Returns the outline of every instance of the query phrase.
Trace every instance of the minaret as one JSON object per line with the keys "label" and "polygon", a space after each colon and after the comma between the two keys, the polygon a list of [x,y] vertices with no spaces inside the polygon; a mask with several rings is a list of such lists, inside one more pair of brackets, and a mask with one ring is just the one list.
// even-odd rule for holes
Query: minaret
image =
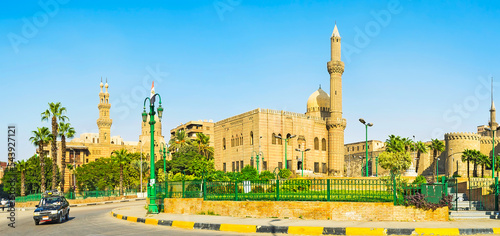
{"label": "minaret", "polygon": [[[496,130],[498,126],[498,124],[496,121],[496,111],[493,99],[493,77],[491,80],[491,102],[490,117],[489,128],[490,126],[491,130]],[[497,131],[497,135],[498,137],[498,133]]]}
{"label": "minaret", "polygon": [[341,38],[336,23],[331,38],[331,60],[327,64],[328,71],[330,75],[330,116],[327,121],[328,137],[328,174],[335,176],[342,176],[344,169],[344,132],[346,125],[346,121],[342,116],[342,75],[344,71],[344,64],[341,60]]}
{"label": "minaret", "polygon": [[105,91],[106,92],[103,92],[103,88],[102,77],[101,80],[100,86],[101,90],[99,94],[100,102],[98,106],[99,112],[99,118],[97,119],[97,123],[99,131],[99,143],[105,144],[109,144],[110,142],[110,130],[112,123],[112,119],[110,119],[110,113],[109,115],[110,108],[108,88],[109,86],[106,78]]}

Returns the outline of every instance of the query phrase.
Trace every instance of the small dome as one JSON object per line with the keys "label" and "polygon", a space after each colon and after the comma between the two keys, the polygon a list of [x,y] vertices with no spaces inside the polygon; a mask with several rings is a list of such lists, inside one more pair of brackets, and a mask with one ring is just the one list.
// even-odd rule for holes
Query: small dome
{"label": "small dome", "polygon": [[330,96],[324,91],[320,88],[318,90],[311,94],[307,102],[307,111],[321,110],[317,108],[325,108],[329,109],[330,107]]}

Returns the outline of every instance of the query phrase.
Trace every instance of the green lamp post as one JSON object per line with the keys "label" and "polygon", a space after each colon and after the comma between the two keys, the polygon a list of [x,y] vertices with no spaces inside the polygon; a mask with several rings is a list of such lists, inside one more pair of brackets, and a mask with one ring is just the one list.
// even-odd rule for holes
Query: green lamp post
{"label": "green lamp post", "polygon": [[290,137],[286,138],[282,138],[281,136],[275,135],[275,137],[285,141],[285,169],[288,169],[287,164],[287,144],[288,140],[293,138],[297,136],[295,135],[291,135]]}
{"label": "green lamp post", "polygon": [[251,158],[251,162],[253,162],[254,156],[254,152],[256,155],[255,154],[256,158],[256,164],[259,175],[261,172],[259,166],[260,159],[261,159],[263,163],[264,161],[264,155],[262,151],[256,152],[257,151],[252,151]]}
{"label": "green lamp post", "polygon": [[364,126],[365,124],[366,132],[366,139],[365,144],[366,156],[366,169],[365,173],[367,178],[368,176],[368,145],[367,140],[368,142],[368,137],[367,132],[368,134],[368,127],[374,126],[373,125],[373,123],[366,123],[364,119],[362,118],[359,119],[359,120]]}
{"label": "green lamp post", "polygon": [[145,98],[144,103],[142,118],[143,122],[146,122],[148,113],[146,113],[146,103],[149,99],[150,106],[150,110],[149,114],[150,118],[149,125],[150,123],[150,129],[151,139],[150,146],[151,144],[150,151],[151,155],[150,156],[150,181],[148,187],[148,197],[149,199],[148,212],[154,214],[159,214],[157,203],[156,205],[156,197],[155,178],[154,145],[154,126],[156,122],[154,118],[155,112],[154,108],[155,97],[158,96],[159,100],[159,107],[157,108],[158,114],[158,118],[161,120],[163,112],[163,109],[161,105],[161,96],[157,93],[156,93],[150,97]]}
{"label": "green lamp post", "polygon": [[304,150],[296,149],[295,150],[302,153],[301,169],[302,174],[301,172],[302,178],[304,175],[303,176],[304,166],[304,152],[310,151],[311,149],[309,148]]}
{"label": "green lamp post", "polygon": [[164,169],[165,181],[167,181],[166,168],[166,155],[170,153],[168,149],[168,145],[164,143],[161,143],[160,149],[163,153],[164,166],[163,171]]}

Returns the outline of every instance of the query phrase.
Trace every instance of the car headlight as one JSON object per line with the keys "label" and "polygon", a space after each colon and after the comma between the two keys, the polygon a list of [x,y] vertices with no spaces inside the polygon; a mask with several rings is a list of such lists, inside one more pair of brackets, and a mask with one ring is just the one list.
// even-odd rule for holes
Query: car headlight
{"label": "car headlight", "polygon": [[34,215],[35,216],[39,216],[40,214],[40,212],[34,212],[33,216]]}
{"label": "car headlight", "polygon": [[52,210],[51,209],[50,214],[56,214],[59,212],[56,210]]}

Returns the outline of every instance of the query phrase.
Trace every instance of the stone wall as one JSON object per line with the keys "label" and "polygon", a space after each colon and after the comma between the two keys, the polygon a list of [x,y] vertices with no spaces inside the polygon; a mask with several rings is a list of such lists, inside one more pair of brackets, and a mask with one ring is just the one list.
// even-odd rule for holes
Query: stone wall
{"label": "stone wall", "polygon": [[405,222],[422,221],[448,221],[448,208],[446,207],[435,210],[425,211],[411,207],[395,206],[391,203],[340,202],[312,202],[268,201],[205,201],[200,198],[185,199],[177,198],[164,199],[165,213],[182,214],[200,214],[210,212],[221,216],[244,217],[267,218],[306,219],[346,221],[401,221]]}

